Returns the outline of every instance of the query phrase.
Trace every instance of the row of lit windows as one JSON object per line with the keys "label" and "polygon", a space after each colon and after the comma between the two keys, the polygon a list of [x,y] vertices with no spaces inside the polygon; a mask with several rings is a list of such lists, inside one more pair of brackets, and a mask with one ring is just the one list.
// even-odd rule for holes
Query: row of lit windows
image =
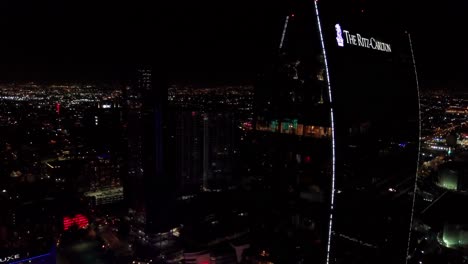
{"label": "row of lit windows", "polygon": [[327,127],[308,125],[300,124],[295,121],[277,122],[279,121],[272,121],[268,122],[258,122],[256,126],[256,130],[260,131],[273,132],[278,132],[284,134],[291,134],[301,136],[319,138],[327,138],[331,137],[331,128]]}

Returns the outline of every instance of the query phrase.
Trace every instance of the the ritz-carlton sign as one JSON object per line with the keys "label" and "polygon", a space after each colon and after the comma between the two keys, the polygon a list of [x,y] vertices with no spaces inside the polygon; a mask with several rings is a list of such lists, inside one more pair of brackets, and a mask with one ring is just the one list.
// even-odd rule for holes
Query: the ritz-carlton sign
{"label": "the ritz-carlton sign", "polygon": [[[336,33],[336,38],[338,46],[343,47],[345,43],[344,40],[346,40],[346,44],[348,44],[363,47],[386,52],[391,52],[391,45],[377,40],[373,37],[369,38],[364,37],[359,34],[352,34],[347,30],[342,30],[340,25],[336,23],[335,27]],[[342,37],[344,32],[345,38]]]}

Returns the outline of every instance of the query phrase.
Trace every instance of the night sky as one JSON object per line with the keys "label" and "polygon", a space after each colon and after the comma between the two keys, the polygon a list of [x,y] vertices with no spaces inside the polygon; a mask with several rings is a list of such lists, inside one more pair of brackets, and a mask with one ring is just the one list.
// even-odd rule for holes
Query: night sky
{"label": "night sky", "polygon": [[[284,15],[289,12],[285,1],[171,1],[171,5],[165,4],[151,5],[145,1],[128,1],[124,3],[113,1],[70,0],[66,1],[52,0],[37,1],[29,0],[2,0],[0,4],[0,81],[29,80],[98,80],[125,79],[128,71],[135,64],[156,64],[158,71],[172,81],[181,81],[198,83],[221,82],[247,82],[252,80],[257,72],[270,58],[278,44]],[[379,1],[379,4],[393,11],[396,17],[403,19],[413,34],[417,61],[423,88],[466,88],[463,72],[466,71],[467,52],[462,17],[468,10],[466,1],[442,1],[431,3],[420,1]],[[364,7],[368,4],[366,0],[348,0]]]}

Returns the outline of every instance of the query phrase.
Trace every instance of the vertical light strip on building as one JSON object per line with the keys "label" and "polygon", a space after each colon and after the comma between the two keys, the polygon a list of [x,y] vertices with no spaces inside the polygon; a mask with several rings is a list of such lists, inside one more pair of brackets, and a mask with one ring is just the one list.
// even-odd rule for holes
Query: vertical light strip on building
{"label": "vertical light strip on building", "polygon": [[416,197],[417,185],[420,161],[421,141],[421,113],[420,92],[419,81],[417,71],[415,59],[412,42],[411,37],[411,36],[408,32],[408,36],[410,47],[415,76],[418,101],[419,126],[418,141],[418,152],[417,163],[413,195],[412,207],[411,212],[409,229],[408,238],[407,252],[406,257],[406,264],[408,263],[408,259],[409,255],[411,238],[412,229],[414,213],[415,203]]}
{"label": "vertical light strip on building", "polygon": [[203,187],[202,187],[204,191],[208,191],[208,183],[209,173],[210,167],[209,169],[210,164],[209,159],[209,144],[210,139],[209,134],[209,118],[207,113],[203,117]]}
{"label": "vertical light strip on building", "polygon": [[285,22],[281,38],[279,49],[280,50],[282,49],[284,40],[286,33],[288,25],[289,17],[290,16],[286,16]]}
{"label": "vertical light strip on building", "polygon": [[324,60],[326,77],[327,79],[327,83],[328,93],[330,105],[331,131],[332,141],[332,182],[331,195],[330,208],[329,225],[327,247],[327,252],[326,263],[329,264],[330,262],[331,236],[332,236],[333,220],[334,204],[336,168],[335,163],[336,156],[335,155],[335,139],[334,116],[332,100],[332,94],[330,82],[329,72],[326,52],[321,25],[318,8],[318,0],[315,0],[315,9],[321,44]]}

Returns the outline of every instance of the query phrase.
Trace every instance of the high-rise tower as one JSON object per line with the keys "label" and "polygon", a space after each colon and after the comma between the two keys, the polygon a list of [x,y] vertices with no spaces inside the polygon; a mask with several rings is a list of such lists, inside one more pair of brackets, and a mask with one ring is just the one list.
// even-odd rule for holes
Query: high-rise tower
{"label": "high-rise tower", "polygon": [[[419,144],[419,114],[418,91],[408,35],[395,20],[388,10],[343,1],[309,2],[296,3],[287,17],[281,33],[279,54],[276,61],[259,82],[257,86],[253,154],[256,162],[255,169],[275,198],[270,201],[281,219],[267,217],[268,225],[272,225],[272,241],[281,233],[289,238],[280,248],[271,247],[270,257],[280,259],[291,254],[297,246],[300,250],[294,257],[301,256],[306,263],[319,259],[323,263],[404,263],[411,215]],[[269,248],[269,243],[259,242],[260,247]],[[307,244],[307,238],[315,242]]]}
{"label": "high-rise tower", "polygon": [[167,88],[163,83],[161,74],[155,71],[150,66],[138,69],[133,90],[127,94],[130,101],[126,104],[131,106],[128,112],[129,150],[129,175],[127,184],[131,189],[128,193],[131,197],[131,206],[144,211],[146,215],[146,221],[148,232],[159,232],[164,231],[171,226],[171,208],[175,192],[174,176],[171,170],[171,151],[168,147],[174,139],[168,134],[169,127],[167,121]]}

